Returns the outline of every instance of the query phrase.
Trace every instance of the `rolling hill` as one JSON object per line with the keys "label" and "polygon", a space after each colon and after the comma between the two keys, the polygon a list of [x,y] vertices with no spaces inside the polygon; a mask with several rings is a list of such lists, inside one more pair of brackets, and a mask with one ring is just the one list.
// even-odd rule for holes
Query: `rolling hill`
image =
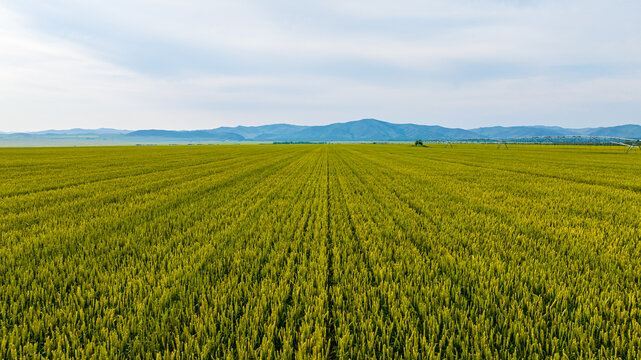
{"label": "rolling hill", "polygon": [[470,129],[449,128],[435,125],[401,124],[391,123],[374,119],[364,119],[355,121],[317,126],[306,126],[286,124],[275,124],[255,126],[222,127],[204,130],[171,130],[151,129],[134,131],[102,128],[92,129],[49,130],[36,132],[8,133],[0,134],[0,146],[95,145],[106,144],[209,143],[270,142],[327,142],[334,141],[353,142],[386,141],[443,140],[487,139],[505,140],[537,136],[556,136],[577,135],[600,136],[641,139],[641,126],[632,124],[608,127],[570,129],[556,126],[517,126],[507,127],[499,126]]}

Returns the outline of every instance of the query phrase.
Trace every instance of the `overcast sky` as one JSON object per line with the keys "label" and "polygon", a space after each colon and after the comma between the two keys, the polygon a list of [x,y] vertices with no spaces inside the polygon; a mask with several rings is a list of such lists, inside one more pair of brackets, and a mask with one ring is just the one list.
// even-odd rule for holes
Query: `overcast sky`
{"label": "overcast sky", "polygon": [[641,1],[637,0],[529,0],[418,0],[232,1],[114,0],[107,1],[53,0],[0,0],[0,131],[30,131],[56,128],[193,129],[274,123],[319,124],[374,118],[391,122],[429,124],[467,128],[496,125],[558,125],[568,127],[603,126],[641,122]]}

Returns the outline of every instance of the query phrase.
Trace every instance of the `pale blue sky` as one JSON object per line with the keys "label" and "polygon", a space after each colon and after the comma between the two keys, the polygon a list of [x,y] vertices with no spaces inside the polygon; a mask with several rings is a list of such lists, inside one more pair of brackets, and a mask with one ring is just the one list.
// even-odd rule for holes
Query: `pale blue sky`
{"label": "pale blue sky", "polygon": [[0,4],[0,131],[22,131],[84,127],[194,129],[274,123],[321,124],[371,118],[400,123],[408,122],[468,128],[498,125],[554,125],[580,127],[641,123],[641,1],[534,1],[487,0],[307,1],[212,1],[124,0],[102,1],[56,0],[3,0]]}

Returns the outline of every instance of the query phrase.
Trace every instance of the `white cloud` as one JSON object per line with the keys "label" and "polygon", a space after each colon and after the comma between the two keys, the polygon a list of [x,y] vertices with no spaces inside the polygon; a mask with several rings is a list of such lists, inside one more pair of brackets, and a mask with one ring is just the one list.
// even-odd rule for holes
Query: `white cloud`
{"label": "white cloud", "polygon": [[[517,118],[544,124],[555,113],[571,115],[558,125],[577,126],[586,122],[584,108],[597,104],[616,111],[618,104],[633,104],[618,112],[618,118],[590,119],[592,125],[637,121],[641,104],[641,72],[635,70],[641,63],[640,23],[634,17],[641,12],[641,3],[630,1],[489,1],[338,1],[309,3],[306,8],[285,2],[219,1],[140,1],[84,2],[56,0],[44,4],[26,1],[11,3],[12,11],[0,5],[0,130],[9,131],[77,127],[160,128],[208,128],[225,125],[279,122],[304,123],[327,123],[373,116],[396,122],[412,121],[464,127],[494,124],[478,122],[487,119],[508,123]],[[209,65],[195,73],[156,74],[146,70],[172,56],[179,56],[176,68],[190,67],[189,54],[180,54],[182,48],[205,54],[201,62]],[[483,75],[488,63],[495,68],[514,66],[516,74]],[[141,50],[136,46],[147,46],[150,39],[160,44]],[[470,63],[470,75],[456,67]],[[607,70],[592,75],[591,65]],[[342,64],[352,64],[353,72],[341,70]],[[146,56],[142,64],[136,63],[138,52]],[[375,63],[377,70],[358,72]],[[226,59],[225,67],[217,67],[216,60]],[[574,74],[563,68],[577,66]],[[378,77],[388,70],[390,76]]]}

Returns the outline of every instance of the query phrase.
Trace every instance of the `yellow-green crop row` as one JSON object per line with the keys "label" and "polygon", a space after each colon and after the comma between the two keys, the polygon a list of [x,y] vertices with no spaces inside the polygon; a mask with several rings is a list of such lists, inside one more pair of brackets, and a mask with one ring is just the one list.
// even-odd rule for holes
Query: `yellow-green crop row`
{"label": "yellow-green crop row", "polygon": [[516,146],[468,145],[415,147],[400,145],[279,145],[0,149],[0,358],[5,359],[119,359],[272,359],[348,359],[447,358],[452,359],[641,358],[641,155],[608,146]]}

